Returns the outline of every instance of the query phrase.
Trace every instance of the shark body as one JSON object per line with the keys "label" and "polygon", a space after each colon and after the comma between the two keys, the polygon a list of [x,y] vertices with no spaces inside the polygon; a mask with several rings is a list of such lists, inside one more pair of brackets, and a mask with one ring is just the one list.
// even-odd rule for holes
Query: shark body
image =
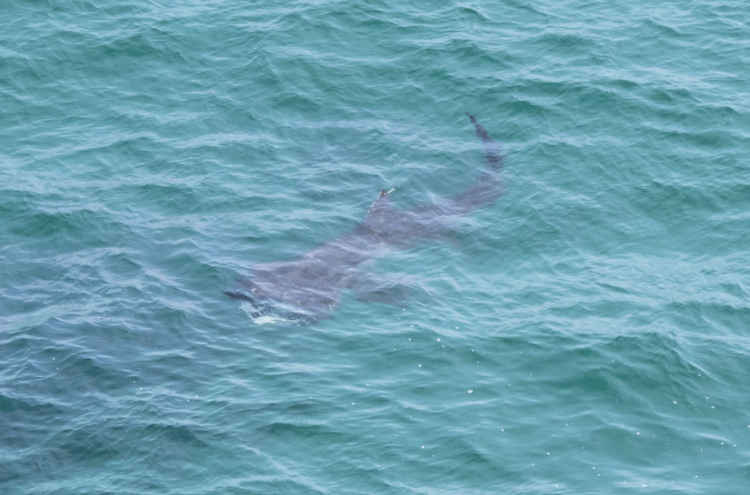
{"label": "shark body", "polygon": [[[389,200],[390,191],[382,190],[363,221],[349,233],[326,243],[292,260],[260,264],[250,269],[250,277],[239,282],[242,287],[237,290],[224,292],[230,297],[250,302],[253,308],[252,315],[258,317],[269,313],[282,315],[286,318],[312,321],[327,316],[337,305],[343,292],[348,289],[358,290],[362,285],[362,279],[358,269],[361,264],[395,249],[408,248],[421,240],[444,237],[450,230],[449,219],[494,202],[502,193],[503,187],[500,175],[503,164],[503,158],[497,145],[473,115],[467,114],[483,144],[486,164],[475,184],[452,197],[443,198],[441,202],[406,210],[393,207]],[[377,300],[377,288],[372,293]]]}

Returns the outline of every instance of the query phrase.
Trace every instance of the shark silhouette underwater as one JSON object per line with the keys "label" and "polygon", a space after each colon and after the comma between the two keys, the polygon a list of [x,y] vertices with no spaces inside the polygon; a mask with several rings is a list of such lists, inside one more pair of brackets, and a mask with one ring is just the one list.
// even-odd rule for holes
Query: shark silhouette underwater
{"label": "shark silhouette underwater", "polygon": [[251,315],[256,318],[271,314],[284,319],[310,322],[328,316],[338,304],[344,290],[351,290],[362,293],[361,299],[387,302],[389,298],[399,297],[401,290],[398,286],[380,284],[373,288],[371,283],[364,282],[358,268],[363,263],[391,250],[408,248],[421,240],[444,237],[452,231],[449,219],[492,203],[504,192],[500,174],[503,164],[503,157],[497,144],[473,115],[467,114],[482,142],[486,164],[474,185],[451,197],[444,198],[438,203],[420,206],[406,210],[396,208],[390,204],[389,197],[394,190],[382,190],[363,221],[351,232],[324,244],[292,260],[260,264],[251,268],[249,278],[239,280],[240,290],[224,291],[227,296],[252,303]]}

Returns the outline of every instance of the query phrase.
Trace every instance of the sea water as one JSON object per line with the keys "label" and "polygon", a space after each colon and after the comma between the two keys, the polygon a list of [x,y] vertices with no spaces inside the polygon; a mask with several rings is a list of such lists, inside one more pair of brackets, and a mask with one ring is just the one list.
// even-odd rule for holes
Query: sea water
{"label": "sea water", "polygon": [[[321,1],[291,2],[108,0],[4,0],[0,9],[0,492],[4,494],[692,494],[744,494],[750,485],[750,7],[742,0],[668,1]],[[329,317],[303,324],[267,314],[255,319],[242,302],[225,297],[256,263],[289,260],[354,229],[382,189],[395,188],[391,202],[400,209],[435,203],[472,185],[484,167],[482,148],[464,112],[474,113],[505,153],[505,194],[494,204],[450,220],[450,235],[386,253],[361,266],[360,275],[408,286],[407,296],[389,304],[368,301],[347,290]]]}

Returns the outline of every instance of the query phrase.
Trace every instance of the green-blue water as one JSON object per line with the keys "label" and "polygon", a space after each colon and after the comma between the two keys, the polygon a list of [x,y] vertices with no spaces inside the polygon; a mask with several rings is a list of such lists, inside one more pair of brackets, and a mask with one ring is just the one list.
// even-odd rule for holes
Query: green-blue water
{"label": "green-blue water", "polygon": [[[591,2],[587,1],[308,2],[51,0],[3,0],[0,14],[0,494],[21,494],[745,494],[750,484],[750,11],[745,0]],[[354,229],[382,188],[396,187],[391,200],[400,208],[433,203],[471,184],[483,166],[482,148],[463,112],[473,112],[505,150],[505,193],[496,203],[454,220],[454,235],[388,254],[361,267],[363,273],[409,285],[409,295],[396,305],[362,301],[348,290],[331,317],[306,325],[251,317],[246,304],[223,296],[256,263],[286,260]]]}

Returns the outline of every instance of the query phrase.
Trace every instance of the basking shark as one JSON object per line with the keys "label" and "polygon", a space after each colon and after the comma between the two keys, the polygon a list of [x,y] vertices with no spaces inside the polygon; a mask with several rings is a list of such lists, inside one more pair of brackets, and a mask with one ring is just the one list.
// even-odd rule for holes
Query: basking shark
{"label": "basking shark", "polygon": [[451,232],[450,219],[494,202],[504,192],[500,174],[503,164],[503,157],[497,144],[473,115],[467,114],[483,144],[486,164],[474,185],[453,196],[444,198],[438,203],[423,205],[407,210],[395,208],[390,202],[392,190],[382,190],[370,208],[364,220],[350,232],[318,247],[293,260],[260,264],[251,268],[250,277],[239,281],[240,289],[225,292],[229,297],[250,302],[252,307],[251,314],[255,318],[270,314],[285,319],[312,321],[328,316],[337,305],[344,291],[352,290],[360,294],[362,299],[387,301],[402,292],[398,286],[386,284],[373,284],[364,280],[358,268],[365,262],[395,249],[407,248],[422,240],[444,237]]}

